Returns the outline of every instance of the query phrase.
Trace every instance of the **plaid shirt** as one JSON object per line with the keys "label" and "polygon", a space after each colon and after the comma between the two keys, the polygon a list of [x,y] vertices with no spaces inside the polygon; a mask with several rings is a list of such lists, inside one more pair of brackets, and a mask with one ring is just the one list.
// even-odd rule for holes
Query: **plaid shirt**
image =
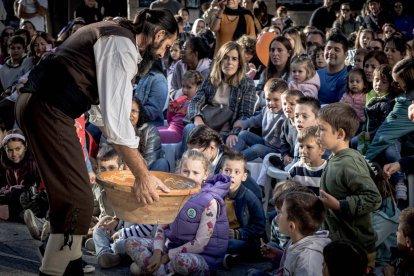
{"label": "plaid shirt", "polygon": [[[254,110],[256,99],[254,81],[245,76],[241,81],[238,87],[230,86],[231,91],[230,93],[229,108],[233,113],[230,124],[233,125],[235,121],[248,118],[254,114]],[[211,82],[209,77],[203,83],[196,93],[196,95],[192,98],[188,108],[187,116],[185,117],[184,122],[188,123],[193,121],[195,116],[202,116],[201,110],[204,105],[208,104],[212,104],[213,99],[217,90]],[[242,130],[238,128],[233,128],[228,135],[236,135]]]}

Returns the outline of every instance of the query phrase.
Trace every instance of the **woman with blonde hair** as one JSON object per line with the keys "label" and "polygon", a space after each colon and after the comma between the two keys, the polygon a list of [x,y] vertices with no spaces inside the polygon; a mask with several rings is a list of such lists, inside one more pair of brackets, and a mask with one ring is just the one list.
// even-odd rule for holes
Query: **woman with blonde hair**
{"label": "woman with blonde hair", "polygon": [[183,134],[184,140],[193,127],[204,124],[219,132],[223,137],[227,138],[226,142],[231,148],[237,139],[237,135],[241,130],[237,128],[232,128],[234,121],[243,119],[253,115],[256,99],[254,81],[245,76],[245,68],[244,53],[242,47],[237,42],[231,41],[223,45],[218,51],[212,66],[209,78],[205,80],[192,99],[189,105],[187,115],[183,121],[193,123],[186,126]]}
{"label": "woman with blonde hair", "polygon": [[295,28],[288,28],[282,32],[283,36],[288,39],[292,47],[293,53],[292,52],[292,57],[297,57],[303,55],[301,54],[305,54],[305,50],[302,44],[301,36],[300,35],[299,31]]}

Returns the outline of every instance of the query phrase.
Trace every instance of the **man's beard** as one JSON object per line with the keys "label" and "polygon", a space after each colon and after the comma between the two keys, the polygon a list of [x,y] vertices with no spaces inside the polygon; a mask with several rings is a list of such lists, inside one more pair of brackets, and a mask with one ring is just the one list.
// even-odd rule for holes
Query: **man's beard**
{"label": "man's beard", "polygon": [[160,42],[148,45],[148,46],[144,53],[142,57],[142,61],[138,64],[138,76],[143,76],[147,74],[150,70],[152,67],[154,62],[159,59],[158,54],[157,56],[156,52],[162,45],[166,38],[165,38],[160,41]]}

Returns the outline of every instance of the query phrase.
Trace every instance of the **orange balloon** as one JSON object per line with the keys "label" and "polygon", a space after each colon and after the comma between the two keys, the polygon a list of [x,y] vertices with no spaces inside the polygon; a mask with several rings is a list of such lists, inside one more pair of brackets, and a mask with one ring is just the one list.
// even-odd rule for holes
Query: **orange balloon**
{"label": "orange balloon", "polygon": [[269,52],[270,44],[273,39],[277,37],[276,33],[271,32],[267,32],[259,36],[256,45],[256,53],[258,57],[262,64],[266,67],[268,66],[269,56]]}

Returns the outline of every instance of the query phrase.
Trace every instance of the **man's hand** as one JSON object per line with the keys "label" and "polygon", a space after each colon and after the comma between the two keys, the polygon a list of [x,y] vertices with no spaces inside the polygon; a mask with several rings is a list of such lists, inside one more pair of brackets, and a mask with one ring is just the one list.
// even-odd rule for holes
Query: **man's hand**
{"label": "man's hand", "polygon": [[137,199],[139,203],[150,204],[151,204],[155,201],[159,201],[159,196],[156,190],[158,188],[167,193],[171,191],[170,190],[161,180],[150,174],[147,174],[149,175],[138,177],[136,177],[134,185],[134,188]]}
{"label": "man's hand", "polygon": [[238,140],[238,139],[237,135],[230,135],[227,137],[226,144],[229,148],[231,148],[236,145],[236,144]]}
{"label": "man's hand", "polygon": [[338,200],[336,198],[331,195],[327,193],[323,190],[320,190],[321,199],[325,207],[334,210],[340,210],[340,204]]}
{"label": "man's hand", "polygon": [[393,162],[395,163],[391,163],[384,165],[383,169],[385,177],[388,178],[390,178],[392,174],[394,174],[396,172],[401,170],[401,167],[399,162]]}
{"label": "man's hand", "polygon": [[235,239],[235,233],[234,229],[229,229],[229,239]]}

